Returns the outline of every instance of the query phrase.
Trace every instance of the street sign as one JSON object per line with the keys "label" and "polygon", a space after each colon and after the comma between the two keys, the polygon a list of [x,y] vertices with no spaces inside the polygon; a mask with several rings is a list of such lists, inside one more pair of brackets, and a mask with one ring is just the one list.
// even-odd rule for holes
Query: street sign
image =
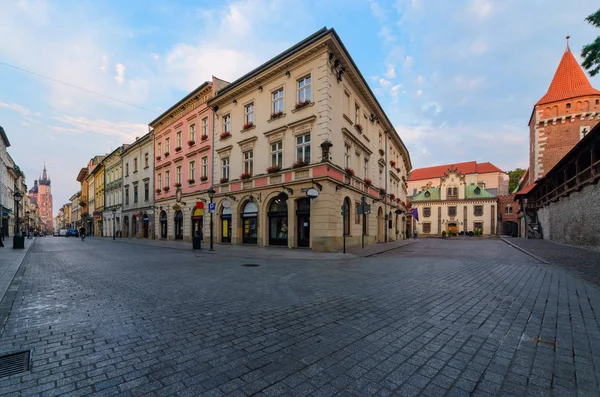
{"label": "street sign", "polygon": [[216,203],[210,203],[208,204],[209,208],[209,212],[210,212],[214,213],[216,209]]}
{"label": "street sign", "polygon": [[370,214],[371,206],[368,204],[357,204],[356,207],[357,214],[361,215],[364,214]]}

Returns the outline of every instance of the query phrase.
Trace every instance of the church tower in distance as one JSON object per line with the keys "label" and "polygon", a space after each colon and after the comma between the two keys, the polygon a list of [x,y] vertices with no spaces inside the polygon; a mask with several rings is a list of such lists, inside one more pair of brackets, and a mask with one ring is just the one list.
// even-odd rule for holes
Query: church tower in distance
{"label": "church tower in distance", "polygon": [[44,165],[43,172],[41,177],[38,180],[34,181],[34,187],[29,192],[29,196],[33,198],[38,208],[40,218],[45,225],[44,229],[49,233],[53,233],[53,202],[51,190],[51,181],[48,177],[45,163]]}

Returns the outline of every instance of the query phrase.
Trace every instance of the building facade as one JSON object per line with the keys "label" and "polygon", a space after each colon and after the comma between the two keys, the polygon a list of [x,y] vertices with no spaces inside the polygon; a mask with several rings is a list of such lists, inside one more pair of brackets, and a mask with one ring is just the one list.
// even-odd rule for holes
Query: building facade
{"label": "building facade", "polygon": [[78,230],[82,225],[81,220],[81,207],[79,204],[79,200],[81,196],[81,192],[79,191],[70,197],[71,218],[71,222],[69,226],[70,229],[74,229]]}
{"label": "building facade", "polygon": [[8,236],[10,228],[10,214],[12,210],[12,196],[9,195],[12,190],[8,184],[8,180],[9,158],[7,150],[11,145],[4,129],[0,126],[0,230],[4,236]]}
{"label": "building facade", "polygon": [[122,197],[121,207],[122,221],[120,236],[132,238],[153,238],[154,234],[154,202],[153,183],[154,145],[152,133],[148,133],[123,149],[121,156],[121,169],[124,170],[120,193]]}
{"label": "building facade", "polygon": [[128,145],[122,145],[106,156],[102,162],[104,170],[104,208],[102,215],[103,221],[103,236],[114,236],[121,235],[122,189],[122,160],[121,156],[123,151]]}
{"label": "building facade", "polygon": [[[365,245],[402,238],[404,227],[404,205],[407,193],[406,176],[411,167],[410,157],[406,148],[335,31],[324,28],[220,90],[208,104],[214,111],[214,152],[213,161],[216,207],[215,242],[267,246],[305,247],[318,251],[339,251],[345,239],[347,246],[360,246],[364,237]],[[363,199],[370,207],[365,218],[357,213],[357,206]]]}
{"label": "building facade", "polygon": [[415,228],[420,235],[446,235],[478,233],[485,235],[493,235],[498,233],[498,196],[508,195],[508,175],[490,163],[477,163],[473,161],[469,162],[417,169],[411,171],[408,183],[408,188],[412,195],[410,199],[413,207],[417,209],[417,217],[411,217],[412,223],[412,232]]}
{"label": "building facade", "polygon": [[90,183],[94,185],[94,177],[90,178],[91,174],[101,162],[105,156],[100,155],[96,155],[88,161],[88,165],[80,170],[76,179],[81,185],[80,195],[78,201],[80,209],[79,218],[82,226],[85,228],[88,235],[93,235],[94,223],[93,213],[95,209],[95,192],[94,187],[90,187]]}

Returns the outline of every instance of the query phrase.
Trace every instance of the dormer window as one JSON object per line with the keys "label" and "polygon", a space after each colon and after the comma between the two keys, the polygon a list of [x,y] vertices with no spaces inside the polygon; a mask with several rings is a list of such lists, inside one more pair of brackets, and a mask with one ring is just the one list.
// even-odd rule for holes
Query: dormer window
{"label": "dormer window", "polygon": [[569,103],[567,103],[566,106],[567,109],[570,109],[571,108],[571,104]]}
{"label": "dormer window", "polygon": [[479,195],[481,192],[481,190],[479,186],[477,186],[474,190],[474,194],[477,195]]}
{"label": "dormer window", "polygon": [[430,192],[428,191],[427,190],[424,194],[425,197],[428,198],[431,196]]}

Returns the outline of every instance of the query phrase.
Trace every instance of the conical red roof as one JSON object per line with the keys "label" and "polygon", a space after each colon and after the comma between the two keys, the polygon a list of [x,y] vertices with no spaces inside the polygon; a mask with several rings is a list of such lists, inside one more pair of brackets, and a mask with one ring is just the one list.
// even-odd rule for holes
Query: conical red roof
{"label": "conical red roof", "polygon": [[563,100],[590,95],[600,95],[600,91],[593,88],[589,82],[585,74],[573,55],[568,46],[561,60],[547,92],[535,105],[540,105]]}

